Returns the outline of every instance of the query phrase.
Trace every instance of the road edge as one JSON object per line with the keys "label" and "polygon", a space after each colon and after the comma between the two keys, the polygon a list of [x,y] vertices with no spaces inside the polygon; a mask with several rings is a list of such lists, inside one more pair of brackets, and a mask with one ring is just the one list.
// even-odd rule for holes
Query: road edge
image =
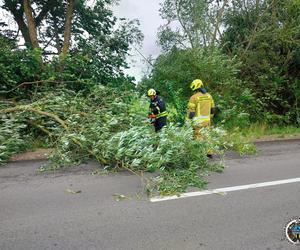
{"label": "road edge", "polygon": [[[26,152],[13,155],[8,161],[9,162],[31,161],[36,160],[47,160],[53,149],[36,149],[38,150]],[[255,143],[255,144],[271,142],[278,142],[294,140],[300,140],[300,134],[295,134],[291,135],[286,135],[282,137],[280,136],[282,135],[270,136],[265,136],[251,140],[251,142]]]}

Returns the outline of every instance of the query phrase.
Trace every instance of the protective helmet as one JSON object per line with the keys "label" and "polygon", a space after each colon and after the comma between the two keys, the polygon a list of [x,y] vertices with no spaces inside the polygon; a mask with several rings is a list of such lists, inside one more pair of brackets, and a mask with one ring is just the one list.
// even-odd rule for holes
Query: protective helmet
{"label": "protective helmet", "polygon": [[194,80],[191,84],[190,87],[192,90],[193,91],[194,91],[202,87],[203,86],[203,82],[199,79]]}
{"label": "protective helmet", "polygon": [[148,92],[148,96],[155,96],[156,95],[156,91],[153,89],[149,89]]}

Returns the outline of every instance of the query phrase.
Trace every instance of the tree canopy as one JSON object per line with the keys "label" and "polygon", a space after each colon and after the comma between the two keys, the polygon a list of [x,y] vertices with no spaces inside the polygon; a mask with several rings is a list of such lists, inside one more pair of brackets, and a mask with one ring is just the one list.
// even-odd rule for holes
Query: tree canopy
{"label": "tree canopy", "polygon": [[[17,24],[17,29],[12,29],[8,24],[9,20],[3,20],[1,34],[11,40],[14,46],[10,45],[10,51],[4,51],[3,54],[19,54],[17,59],[21,60],[29,60],[28,56],[47,63],[41,73],[41,68],[29,72],[28,77],[21,76],[23,81],[30,81],[41,80],[41,75],[44,80],[72,80],[80,78],[83,79],[93,79],[100,83],[107,84],[112,82],[123,81],[130,82],[132,79],[125,76],[123,72],[124,68],[128,67],[126,61],[130,49],[130,45],[134,43],[140,43],[143,37],[138,27],[139,24],[137,20],[128,20],[115,17],[111,9],[113,1],[107,0],[102,0],[94,1],[94,5],[87,5],[88,1],[82,0],[55,1],[37,0],[28,1],[5,0],[2,4],[2,9],[6,10]],[[3,82],[0,87],[7,90],[21,83],[16,77],[12,76],[12,79],[8,82]],[[64,64],[64,70],[59,66],[61,59],[68,60]],[[23,41],[27,49],[25,51],[21,46]],[[26,54],[23,58],[21,54]],[[32,60],[32,65],[36,64]],[[15,62],[16,66],[20,63]]]}
{"label": "tree canopy", "polygon": [[[170,102],[175,104],[179,102],[186,103],[190,93],[188,87],[190,82],[196,78],[202,79],[207,87],[217,99],[219,108],[219,119],[232,126],[232,119],[236,121],[235,126],[245,126],[244,122],[239,125],[238,116],[242,115],[249,122],[261,122],[281,124],[299,124],[299,91],[300,87],[299,78],[299,32],[300,2],[296,0],[281,1],[277,0],[250,0],[246,1],[236,0],[232,1],[220,0],[209,1],[205,0],[164,0],[161,5],[160,13],[166,24],[161,27],[158,34],[158,43],[164,52],[157,57],[153,64],[152,72],[143,79],[140,87],[143,91],[152,84],[166,95]],[[170,88],[176,91],[177,96],[173,101],[169,93]]]}

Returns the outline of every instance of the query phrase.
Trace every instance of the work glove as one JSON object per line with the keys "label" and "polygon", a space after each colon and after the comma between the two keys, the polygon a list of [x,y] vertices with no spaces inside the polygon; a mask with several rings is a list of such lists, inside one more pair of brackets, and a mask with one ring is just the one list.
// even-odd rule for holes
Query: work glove
{"label": "work glove", "polygon": [[155,123],[156,117],[156,115],[152,113],[149,113],[148,116],[149,121],[151,124]]}

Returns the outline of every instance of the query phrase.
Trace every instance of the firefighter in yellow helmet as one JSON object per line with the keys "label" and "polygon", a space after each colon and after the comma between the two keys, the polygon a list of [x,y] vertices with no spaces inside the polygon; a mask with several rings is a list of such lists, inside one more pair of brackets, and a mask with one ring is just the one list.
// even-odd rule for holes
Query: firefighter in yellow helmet
{"label": "firefighter in yellow helmet", "polygon": [[[190,98],[188,105],[188,118],[192,120],[192,122],[194,130],[194,135],[195,139],[199,139],[200,137],[200,129],[204,127],[210,126],[213,114],[215,114],[216,110],[213,98],[212,97],[206,90],[204,87],[203,83],[200,79],[196,79],[191,83],[190,87],[191,89],[194,93]],[[207,157],[211,157],[210,153]]]}
{"label": "firefighter in yellow helmet", "polygon": [[161,96],[159,96],[157,91],[153,89],[149,89],[148,91],[148,95],[150,99],[149,112],[148,117],[153,124],[155,128],[156,133],[157,132],[163,127],[167,124],[167,114],[165,102]]}

